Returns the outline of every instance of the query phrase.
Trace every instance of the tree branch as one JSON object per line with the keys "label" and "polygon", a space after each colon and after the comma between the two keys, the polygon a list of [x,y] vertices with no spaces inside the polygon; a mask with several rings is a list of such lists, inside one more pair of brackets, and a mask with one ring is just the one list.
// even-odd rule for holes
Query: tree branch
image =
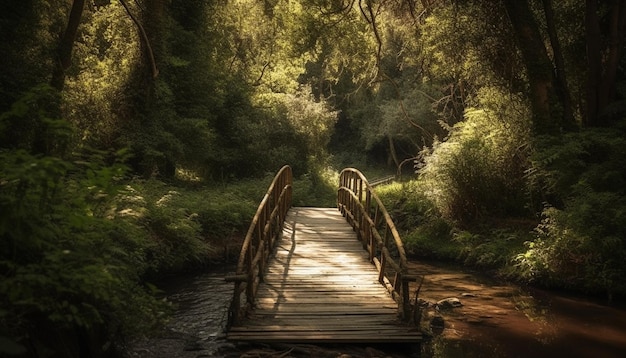
{"label": "tree branch", "polygon": [[372,0],[366,0],[366,4],[367,10],[363,8],[363,0],[359,0],[359,8],[362,14],[365,19],[371,26],[377,42],[376,63],[375,65],[376,69],[376,73],[374,77],[371,82],[375,81],[381,72],[380,65],[381,64],[382,48],[383,44],[376,21],[376,16],[372,7]]}
{"label": "tree branch", "polygon": [[409,115],[404,105],[403,99],[401,95],[400,89],[396,82],[389,76],[383,73],[382,76],[393,85],[397,95],[401,110],[403,114],[406,121],[412,126],[422,131],[424,135],[426,135],[432,139],[434,139],[433,134],[428,131],[417,123],[412,120]]}
{"label": "tree branch", "polygon": [[122,5],[125,9],[130,18],[131,18],[138,28],[141,36],[144,41],[145,42],[151,67],[152,77],[154,78],[158,77],[159,71],[156,65],[156,63],[151,45],[145,30],[141,24],[138,20],[132,13],[125,0],[119,0]]}

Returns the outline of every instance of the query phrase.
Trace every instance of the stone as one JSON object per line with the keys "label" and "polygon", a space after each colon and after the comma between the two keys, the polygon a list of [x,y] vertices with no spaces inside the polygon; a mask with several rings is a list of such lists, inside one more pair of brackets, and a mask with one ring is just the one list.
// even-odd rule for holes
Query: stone
{"label": "stone", "polygon": [[450,309],[460,307],[464,305],[461,302],[458,298],[451,297],[451,298],[442,299],[436,303],[436,307],[440,309]]}

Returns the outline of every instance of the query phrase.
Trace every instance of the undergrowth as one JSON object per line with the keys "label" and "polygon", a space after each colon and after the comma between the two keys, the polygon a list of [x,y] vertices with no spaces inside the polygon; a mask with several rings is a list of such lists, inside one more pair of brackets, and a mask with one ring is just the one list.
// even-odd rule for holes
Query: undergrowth
{"label": "undergrowth", "polygon": [[472,221],[457,221],[437,209],[437,204],[424,194],[423,182],[419,179],[409,182],[378,187],[377,191],[398,226],[409,253],[413,256],[452,260],[468,265],[489,270],[513,280],[547,287],[571,290],[597,295],[605,295],[610,301],[614,296],[625,297],[626,287],[621,278],[626,274],[623,263],[626,259],[624,224],[625,207],[624,189],[626,181],[624,143],[619,129],[591,129],[539,142],[526,177],[531,194],[527,205],[531,206],[539,195],[543,196],[545,206],[539,219],[532,216],[494,216]]}

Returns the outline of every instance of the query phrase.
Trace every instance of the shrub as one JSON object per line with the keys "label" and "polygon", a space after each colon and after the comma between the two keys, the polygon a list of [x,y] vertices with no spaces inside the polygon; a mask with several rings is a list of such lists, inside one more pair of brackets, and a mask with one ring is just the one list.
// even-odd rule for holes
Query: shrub
{"label": "shrub", "polygon": [[302,87],[295,94],[273,93],[260,95],[255,99],[259,104],[267,108],[261,123],[249,125],[245,133],[250,143],[250,153],[264,153],[264,157],[254,158],[255,162],[264,163],[263,170],[276,170],[285,163],[291,165],[297,177],[304,174],[317,172],[320,167],[324,167],[328,158],[327,148],[338,115],[324,100],[318,101],[311,95],[311,89],[307,87]]}
{"label": "shrub", "polygon": [[626,229],[623,224],[626,220],[626,141],[621,130],[607,128],[585,130],[558,138],[545,138],[539,144],[529,177],[536,191],[544,194],[542,198],[549,202],[543,212],[543,220],[536,230],[536,238],[527,243],[527,250],[516,258],[521,277],[529,280],[560,286],[582,288],[589,291],[606,291],[610,296],[614,292],[626,293],[626,288],[622,279],[626,273],[623,263],[626,259]]}
{"label": "shrub", "polygon": [[148,331],[163,320],[167,304],[155,298],[150,287],[143,284],[141,278],[147,266],[144,253],[149,243],[139,228],[120,214],[117,200],[126,168],[121,163],[125,157],[125,152],[110,153],[81,147],[69,154],[73,129],[67,121],[54,118],[49,114],[56,112],[50,103],[53,93],[45,86],[39,86],[25,95],[7,112],[0,115],[0,138],[12,138],[0,144],[0,308],[0,355],[15,353],[41,355],[46,351],[55,351],[60,356],[76,356],[80,345],[84,354],[96,356],[118,344],[121,335],[128,336]]}
{"label": "shrub", "polygon": [[293,206],[300,206],[336,207],[337,202],[337,193],[339,177],[337,172],[329,168],[321,168],[317,165],[314,171],[303,175],[298,178],[294,179]]}
{"label": "shrub", "polygon": [[455,220],[462,226],[468,225],[486,217],[501,217],[525,214],[525,196],[524,171],[526,167],[526,150],[529,133],[528,115],[526,106],[520,98],[506,99],[497,89],[482,89],[479,98],[479,107],[466,110],[464,121],[456,124],[445,142],[436,142],[431,150],[425,157],[425,163],[420,172],[420,177],[423,181],[426,195],[433,202],[444,217]]}
{"label": "shrub", "polygon": [[408,254],[413,256],[428,257],[435,257],[443,259],[453,259],[457,257],[459,252],[458,244],[452,241],[452,225],[443,219],[435,206],[424,194],[422,182],[414,180],[406,183],[394,183],[377,187],[376,192],[389,212],[404,242]]}
{"label": "shrub", "polygon": [[0,301],[3,308],[0,312],[0,335],[11,342],[20,351],[27,351],[26,347],[42,346],[71,357],[81,335],[91,336],[94,331],[102,333],[88,349],[94,355],[118,340],[119,336],[148,331],[164,318],[165,304],[153,297],[150,289],[141,283],[140,278],[146,266],[143,253],[146,243],[132,224],[116,214],[114,199],[118,190],[117,181],[124,170],[120,165],[106,166],[97,154],[71,161],[49,156],[34,156],[20,150],[2,150],[0,154],[0,246]]}
{"label": "shrub", "polygon": [[259,182],[251,181],[242,181],[224,186],[205,187],[171,186],[154,179],[148,180],[135,179],[129,185],[123,200],[126,206],[125,214],[146,233],[150,244],[145,248],[151,272],[174,272],[208,264],[213,252],[220,244],[236,235],[244,235],[255,212],[256,208],[266,189],[264,180]]}
{"label": "shrub", "polygon": [[524,244],[524,240],[528,238],[529,234],[525,232],[521,232],[513,228],[496,229],[492,228],[482,233],[477,233],[465,231],[454,232],[453,239],[460,247],[457,259],[467,265],[489,269],[498,269],[501,273],[510,270],[509,266],[519,252],[523,250]]}

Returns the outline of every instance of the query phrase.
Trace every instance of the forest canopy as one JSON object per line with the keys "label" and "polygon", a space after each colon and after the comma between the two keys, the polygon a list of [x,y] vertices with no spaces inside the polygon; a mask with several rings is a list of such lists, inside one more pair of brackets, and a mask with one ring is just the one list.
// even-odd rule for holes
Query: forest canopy
{"label": "forest canopy", "polygon": [[626,33],[626,3],[622,1],[572,0],[262,0],[6,0],[0,8],[0,354],[44,356],[50,351],[62,356],[97,356],[120,349],[126,337],[147,333],[163,321],[169,306],[156,298],[152,277],[204,265],[222,247],[242,234],[271,175],[284,164],[290,164],[300,185],[295,199],[298,205],[333,205],[334,174],[348,165],[378,173],[393,172],[404,182],[384,193],[413,255],[434,256],[494,268],[514,279],[612,296],[626,294],[623,278],[626,273],[626,63],[623,52]]}

